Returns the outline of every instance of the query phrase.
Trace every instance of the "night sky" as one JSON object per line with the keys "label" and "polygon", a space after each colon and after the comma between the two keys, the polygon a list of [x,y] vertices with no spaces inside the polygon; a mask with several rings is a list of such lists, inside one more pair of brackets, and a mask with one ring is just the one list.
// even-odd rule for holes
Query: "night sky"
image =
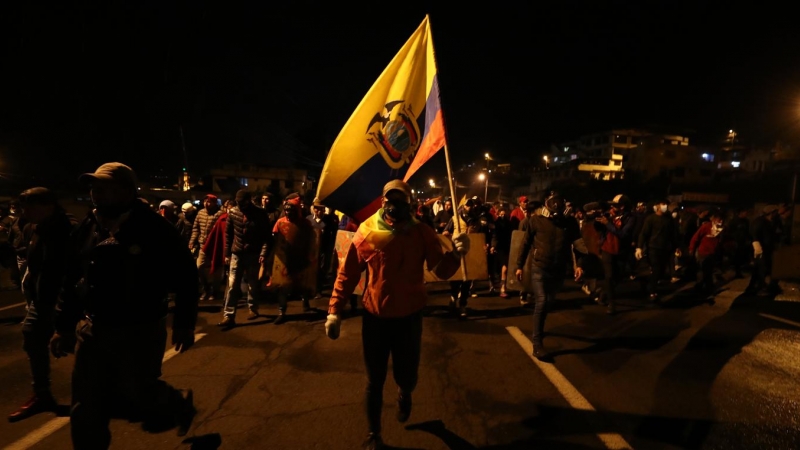
{"label": "night sky", "polygon": [[[0,95],[0,170],[8,179],[35,174],[55,180],[69,179],[108,160],[123,160],[142,173],[178,173],[184,162],[179,129],[183,127],[189,171],[201,172],[228,160],[319,167],[336,135],[374,81],[426,15],[430,13],[440,72],[440,84],[452,156],[457,163],[477,158],[488,150],[498,159],[512,161],[536,157],[552,143],[611,128],[659,125],[688,134],[695,142],[712,143],[733,127],[744,141],[761,144],[800,138],[800,32],[789,7],[771,8],[760,2],[747,7],[705,2],[663,2],[663,6],[644,6],[652,2],[539,2],[553,5],[518,6],[515,2],[378,2],[343,8],[344,2],[293,2],[291,7],[276,8],[272,2],[180,1],[67,1],[36,7],[33,2],[4,2],[0,9],[3,43]],[[275,138],[303,143],[295,152],[278,152]],[[427,170],[444,170],[438,157]]]}

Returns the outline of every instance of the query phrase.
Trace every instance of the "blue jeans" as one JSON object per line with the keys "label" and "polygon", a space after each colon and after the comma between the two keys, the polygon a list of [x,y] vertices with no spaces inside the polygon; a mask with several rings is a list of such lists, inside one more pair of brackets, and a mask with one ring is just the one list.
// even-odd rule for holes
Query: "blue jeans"
{"label": "blue jeans", "polygon": [[532,289],[535,303],[534,308],[533,321],[533,334],[532,339],[534,344],[541,345],[545,319],[548,311],[552,306],[555,301],[556,295],[563,285],[565,269],[558,269],[550,272],[546,272],[541,268],[534,266],[532,272],[530,285]]}
{"label": "blue jeans", "polygon": [[233,254],[231,258],[230,263],[228,284],[225,297],[224,310],[225,317],[235,317],[237,307],[242,294],[241,284],[244,278],[248,286],[247,293],[247,305],[250,311],[257,312],[258,306],[254,300],[254,295],[259,292],[259,286],[258,275],[260,267],[258,255],[237,255]]}

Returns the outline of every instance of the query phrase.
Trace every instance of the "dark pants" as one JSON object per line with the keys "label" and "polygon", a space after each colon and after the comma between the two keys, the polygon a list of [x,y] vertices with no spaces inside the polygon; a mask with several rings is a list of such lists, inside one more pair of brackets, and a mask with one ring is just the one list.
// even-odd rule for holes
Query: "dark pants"
{"label": "dark pants", "polygon": [[554,304],[556,295],[563,285],[564,281],[564,270],[562,269],[546,272],[539,268],[534,266],[531,277],[531,289],[532,287],[535,302],[533,318],[533,333],[532,340],[535,345],[541,345],[543,334],[545,320],[548,312]]}
{"label": "dark pants", "polygon": [[620,261],[622,261],[619,255],[613,255],[605,252],[601,252],[601,258],[604,276],[602,284],[603,292],[606,301],[610,307],[614,305],[614,293],[620,280]]}
{"label": "dark pants", "polygon": [[697,264],[701,267],[702,278],[698,285],[699,288],[705,293],[710,294],[714,292],[714,272],[718,265],[720,258],[715,254],[703,256],[696,254]]}
{"label": "dark pants", "polygon": [[648,294],[657,294],[658,282],[666,277],[672,258],[673,252],[664,249],[650,248],[648,250],[648,259],[650,266],[650,275],[648,279],[647,288]]}
{"label": "dark pants", "polygon": [[184,407],[184,400],[179,391],[160,379],[162,361],[165,349],[167,333],[165,320],[133,326],[95,325],[85,320],[79,323],[77,333],[78,337],[72,381],[71,433],[74,449],[108,449],[111,439],[109,424],[112,415],[135,420],[144,418],[160,424],[173,422],[178,409]]}
{"label": "dark pants", "polygon": [[34,392],[37,396],[50,395],[50,363],[49,342],[54,333],[54,305],[41,304],[31,300],[23,325],[23,348],[28,355],[32,378],[32,384]]}
{"label": "dark pants", "polygon": [[376,433],[381,432],[381,416],[383,389],[388,370],[388,358],[392,356],[393,377],[401,392],[410,393],[416,388],[421,348],[422,326],[422,316],[421,312],[400,318],[379,318],[365,311],[362,317],[362,336],[364,359],[367,371],[366,410],[369,428],[369,432]]}
{"label": "dark pants", "polygon": [[766,279],[767,276],[771,275],[772,267],[773,252],[772,249],[763,248],[763,254],[757,258],[754,259],[754,268],[749,285],[747,289],[749,291],[757,291],[764,288],[773,287],[777,284],[773,282],[769,283],[773,286],[767,286]]}
{"label": "dark pants", "polygon": [[450,292],[451,298],[458,300],[458,307],[466,306],[470,297],[470,292],[474,283],[471,279],[466,281],[450,281]]}

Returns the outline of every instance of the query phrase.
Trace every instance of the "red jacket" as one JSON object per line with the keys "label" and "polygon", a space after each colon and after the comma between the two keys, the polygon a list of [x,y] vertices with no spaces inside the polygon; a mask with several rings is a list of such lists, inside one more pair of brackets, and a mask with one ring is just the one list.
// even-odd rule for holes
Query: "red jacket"
{"label": "red jacket", "polygon": [[722,235],[721,233],[716,236],[711,235],[712,226],[711,222],[705,222],[697,231],[692,238],[690,242],[689,249],[690,254],[694,254],[697,250],[698,255],[704,257],[714,254],[721,240]]}
{"label": "red jacket", "polygon": [[396,230],[389,241],[379,249],[368,244],[369,239],[364,239],[364,245],[360,244],[359,236],[368,234],[360,227],[346,254],[344,262],[339,269],[329,306],[329,314],[338,314],[360,280],[362,271],[367,270],[367,283],[363,296],[364,307],[370,314],[381,317],[404,317],[421,310],[427,301],[424,273],[425,263],[440,279],[447,279],[457,271],[461,260],[450,252],[445,253],[434,230],[422,223],[417,222],[401,230]]}

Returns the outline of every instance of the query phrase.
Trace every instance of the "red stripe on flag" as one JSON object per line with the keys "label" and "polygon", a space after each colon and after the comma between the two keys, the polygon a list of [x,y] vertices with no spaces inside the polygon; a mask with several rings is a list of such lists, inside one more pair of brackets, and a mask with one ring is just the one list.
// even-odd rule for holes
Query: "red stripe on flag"
{"label": "red stripe on flag", "polygon": [[372,202],[354,214],[353,219],[355,219],[359,224],[363,222],[372,215],[379,210],[381,206],[381,202],[383,197],[381,196],[372,201]]}
{"label": "red stripe on flag", "polygon": [[413,174],[438,151],[445,146],[445,133],[443,115],[440,109],[436,115],[427,132],[425,138],[421,144],[416,156],[409,167],[403,181],[408,181]]}

